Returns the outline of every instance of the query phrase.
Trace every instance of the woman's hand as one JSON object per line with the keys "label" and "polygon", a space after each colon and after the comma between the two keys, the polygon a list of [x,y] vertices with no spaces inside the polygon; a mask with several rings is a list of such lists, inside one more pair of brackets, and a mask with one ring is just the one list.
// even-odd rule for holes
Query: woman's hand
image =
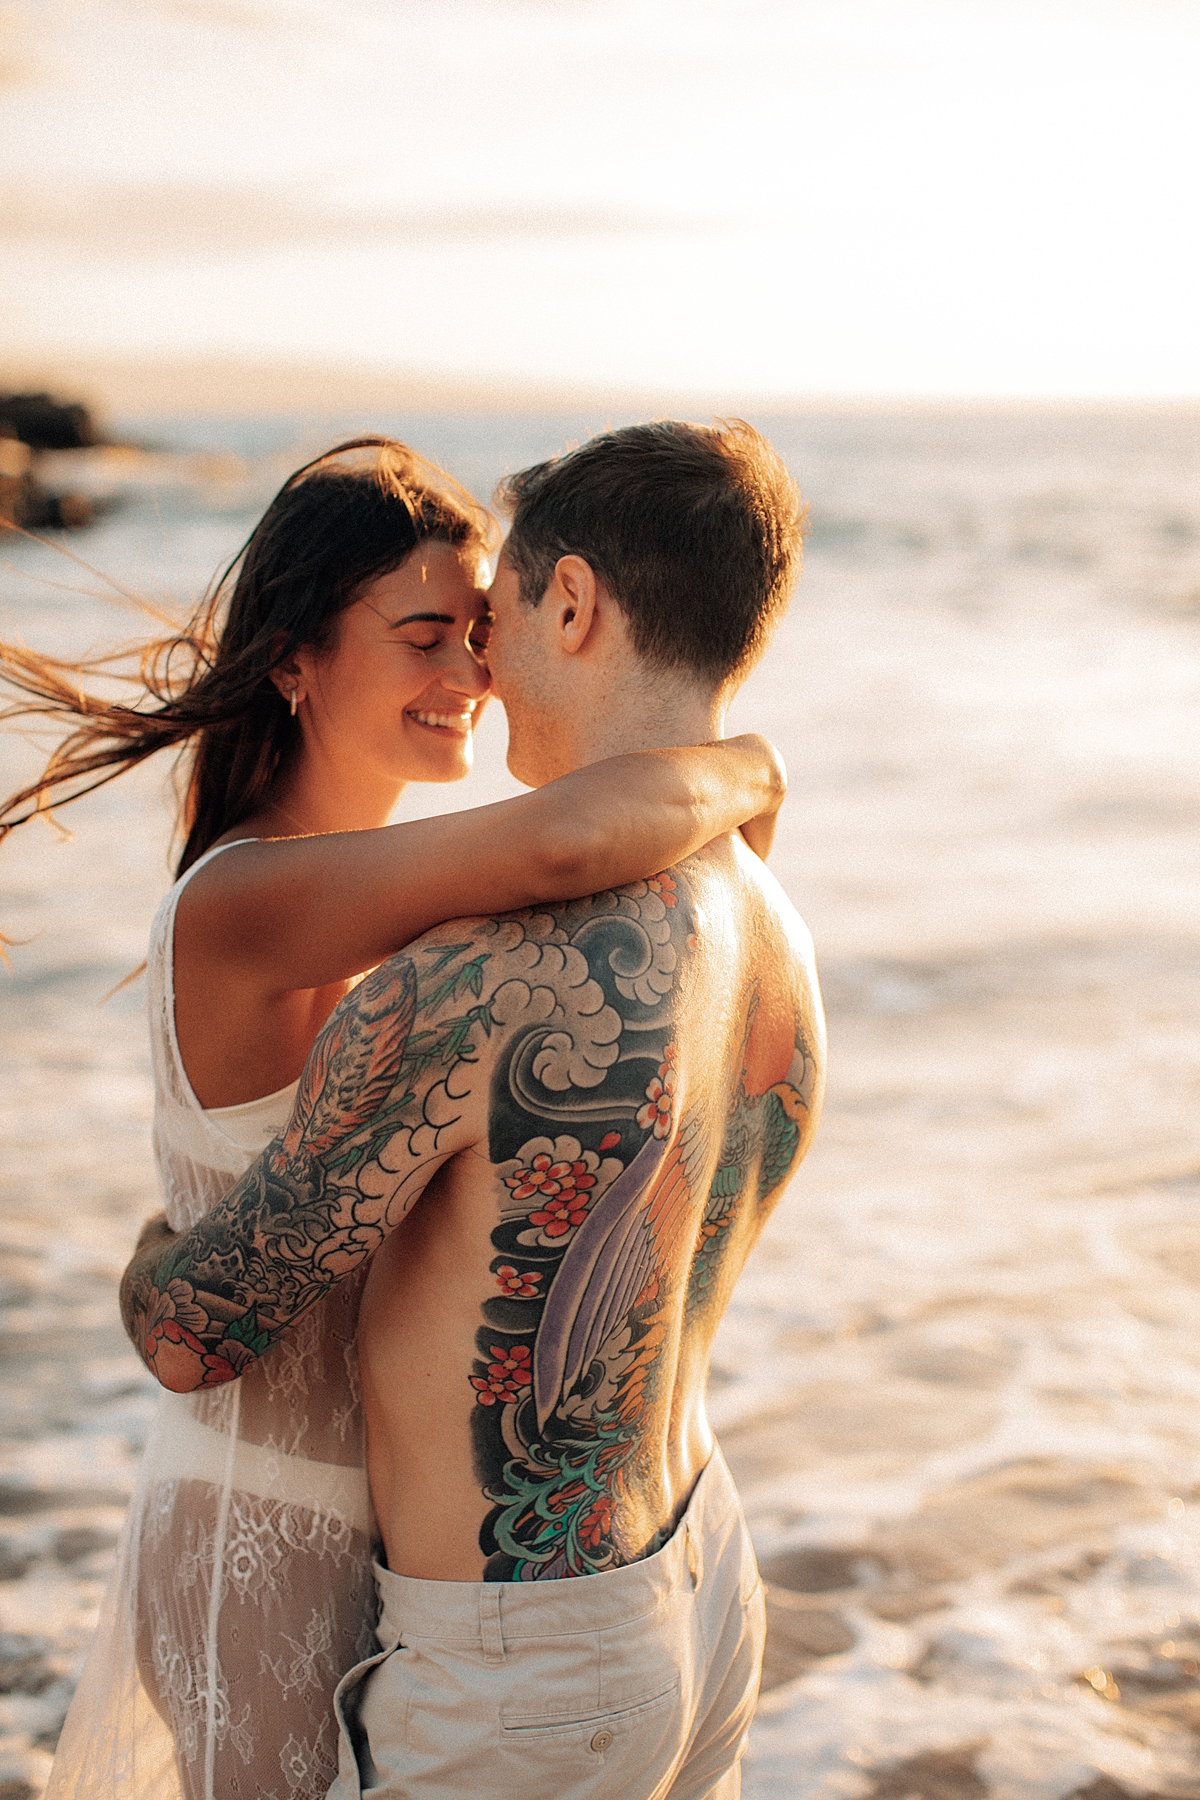
{"label": "woman's hand", "polygon": [[787,771],[781,755],[771,742],[757,734],[750,733],[725,741],[727,747],[741,751],[756,762],[759,757],[765,759],[768,784],[767,802],[762,811],[752,818],[742,821],[739,828],[744,839],[759,858],[765,862],[772,848],[780,809],[787,792]]}
{"label": "woman's hand", "polygon": [[168,1224],[165,1212],[160,1211],[147,1219],[143,1225],[131,1261],[137,1261],[150,1249],[160,1252],[175,1234]]}
{"label": "woman's hand", "polygon": [[538,797],[562,810],[558,834],[564,846],[575,842],[580,864],[571,893],[587,893],[666,869],[722,834],[740,829],[748,845],[765,861],[773,839],[778,812],[786,793],[786,771],[781,756],[769,741],[755,733],[731,739],[634,753],[592,764],[539,790]]}

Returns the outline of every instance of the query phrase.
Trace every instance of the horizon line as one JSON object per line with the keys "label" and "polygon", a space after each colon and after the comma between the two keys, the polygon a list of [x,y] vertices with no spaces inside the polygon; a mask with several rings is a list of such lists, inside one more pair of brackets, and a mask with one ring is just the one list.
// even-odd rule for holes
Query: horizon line
{"label": "horizon line", "polygon": [[806,413],[1069,412],[1131,411],[1175,413],[1200,409],[1200,394],[936,392],[720,389],[494,376],[303,360],[198,355],[169,358],[46,352],[9,354],[0,363],[0,390],[48,390],[65,399],[79,399],[100,411],[229,416],[267,412],[286,415],[355,410],[365,406],[439,413],[526,411],[633,410],[654,415],[793,416]]}

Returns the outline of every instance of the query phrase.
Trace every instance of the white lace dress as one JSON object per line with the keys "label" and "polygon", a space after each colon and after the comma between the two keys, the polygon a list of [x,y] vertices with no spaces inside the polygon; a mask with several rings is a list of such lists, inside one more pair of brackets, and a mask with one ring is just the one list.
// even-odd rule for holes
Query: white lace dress
{"label": "white lace dress", "polygon": [[[341,1675],[374,1648],[373,1535],[355,1354],[360,1280],[343,1282],[240,1381],[187,1396],[162,1391],[99,1627],[60,1741],[45,1800],[320,1800],[337,1773],[332,1694]],[[174,1023],[173,954],[175,909],[187,875],[165,897],[151,929],[148,975],[155,1094],[154,1143],[169,1223],[187,1230],[223,1195],[288,1118],[295,1086],[248,1105],[204,1112],[181,1064]]]}

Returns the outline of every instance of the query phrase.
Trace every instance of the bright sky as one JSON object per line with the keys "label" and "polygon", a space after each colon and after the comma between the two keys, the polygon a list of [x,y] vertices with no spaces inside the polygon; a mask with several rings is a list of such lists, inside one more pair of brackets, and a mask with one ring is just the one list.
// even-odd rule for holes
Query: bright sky
{"label": "bright sky", "polygon": [[1195,0],[431,0],[14,0],[0,11],[0,327],[20,354],[256,357],[462,377],[754,395],[1200,395],[1200,4]]}

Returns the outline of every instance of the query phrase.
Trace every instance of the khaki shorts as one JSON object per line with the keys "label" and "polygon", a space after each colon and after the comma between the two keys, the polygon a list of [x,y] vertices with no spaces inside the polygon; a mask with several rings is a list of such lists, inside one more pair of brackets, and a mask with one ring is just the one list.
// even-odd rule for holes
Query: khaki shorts
{"label": "khaki shorts", "polygon": [[444,1582],[403,1578],[375,1565],[382,1610],[377,1636],[385,1649],[344,1676],[334,1697],[339,1726],[339,1773],[328,1800],[591,1800],[735,1800],[740,1793],[740,1761],[757,1695],[765,1627],[761,1581],[732,1479],[718,1450],[700,1477],[682,1522],[665,1548],[645,1560],[600,1575],[527,1584]]}

